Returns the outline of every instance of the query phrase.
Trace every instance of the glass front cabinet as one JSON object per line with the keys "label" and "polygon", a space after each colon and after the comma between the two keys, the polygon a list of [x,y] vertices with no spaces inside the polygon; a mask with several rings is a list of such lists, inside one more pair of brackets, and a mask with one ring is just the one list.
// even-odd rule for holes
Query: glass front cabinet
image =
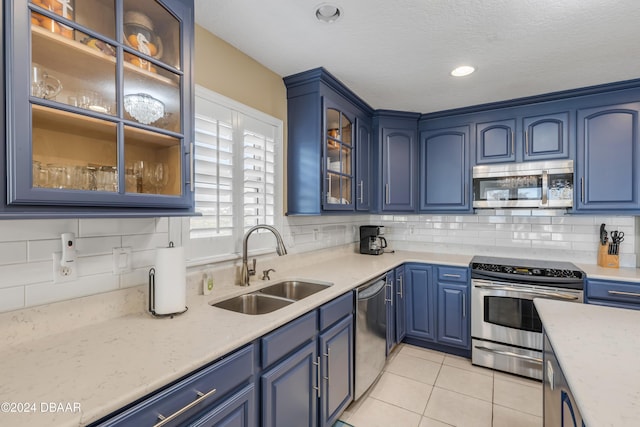
{"label": "glass front cabinet", "polygon": [[15,0],[4,2],[5,42],[5,80],[6,174],[7,178],[5,214],[18,213],[37,216],[127,215],[132,216],[187,214],[193,212],[192,170],[193,96],[192,62],[193,38],[193,0]]}
{"label": "glass front cabinet", "polygon": [[325,96],[324,101],[324,125],[325,145],[324,149],[325,189],[323,196],[323,206],[325,210],[354,210],[353,189],[354,177],[353,173],[354,167],[353,147],[355,126],[354,121],[354,116],[338,105],[331,102]]}

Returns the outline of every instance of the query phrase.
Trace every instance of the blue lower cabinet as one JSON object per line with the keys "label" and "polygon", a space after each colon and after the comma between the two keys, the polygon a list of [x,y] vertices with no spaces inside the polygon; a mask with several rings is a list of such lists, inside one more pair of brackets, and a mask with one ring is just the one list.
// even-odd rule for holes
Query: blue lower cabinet
{"label": "blue lower cabinet", "polygon": [[437,287],[438,291],[438,332],[437,339],[439,343],[468,348],[470,343],[469,324],[469,299],[468,295],[469,289],[468,285],[464,284],[438,282]]}
{"label": "blue lower cabinet", "polygon": [[395,329],[396,325],[395,308],[395,271],[392,270],[387,273],[386,278],[385,298],[386,312],[386,354],[389,355],[397,343]]}
{"label": "blue lower cabinet", "polygon": [[404,279],[404,265],[395,269],[395,295],[396,299],[395,308],[395,339],[396,343],[402,342],[406,334],[406,297]]}
{"label": "blue lower cabinet", "polygon": [[353,399],[354,389],[354,336],[353,319],[351,315],[321,334],[319,340],[321,362],[320,395],[320,427],[332,426],[343,411]]}
{"label": "blue lower cabinet", "polygon": [[189,423],[189,427],[248,427],[257,426],[256,405],[256,390],[254,384],[251,384],[219,404],[213,409],[193,422]]}
{"label": "blue lower cabinet", "polygon": [[435,295],[432,284],[432,267],[428,265],[412,264],[405,264],[405,271],[406,295],[406,336],[426,340],[435,340],[436,336],[435,325]]}
{"label": "blue lower cabinet", "polygon": [[262,411],[262,426],[267,427],[299,427],[308,426],[313,427],[317,426],[317,407],[318,367],[319,359],[317,355],[317,349],[316,342],[309,343],[261,375]]}

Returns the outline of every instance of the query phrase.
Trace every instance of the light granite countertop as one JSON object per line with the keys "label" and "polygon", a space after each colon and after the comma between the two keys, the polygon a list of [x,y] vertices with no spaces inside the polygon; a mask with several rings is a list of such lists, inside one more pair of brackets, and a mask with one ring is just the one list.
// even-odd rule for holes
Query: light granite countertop
{"label": "light granite countertop", "polygon": [[[14,413],[0,412],[0,425],[23,426],[75,426],[88,424],[182,377],[369,280],[403,263],[410,261],[467,267],[472,256],[406,252],[400,252],[371,256],[338,250],[315,257],[292,257],[289,264],[285,263],[286,257],[281,257],[277,275],[272,273],[273,281],[293,278],[332,282],[333,286],[272,313],[256,316],[240,314],[212,307],[208,304],[234,295],[254,291],[271,283],[253,279],[251,288],[219,285],[211,295],[188,295],[188,312],[173,318],[155,318],[146,313],[142,307],[136,312],[56,333],[48,326],[50,333],[34,340],[16,339],[13,345],[3,347],[0,351],[0,402],[35,403],[35,413]],[[62,403],[65,409],[81,408],[77,411],[43,412],[41,404]],[[42,327],[17,318],[20,314],[9,320],[25,331]]]}
{"label": "light granite countertop", "polygon": [[578,304],[552,300],[536,299],[535,305],[540,315],[544,327],[586,426],[638,427],[640,417],[640,346],[640,311],[592,305]]}
{"label": "light granite countertop", "polygon": [[[26,402],[35,405],[35,413],[8,413],[0,410],[0,425],[23,426],[79,426],[88,424],[190,373],[313,309],[406,262],[414,262],[467,267],[473,257],[469,255],[398,251],[377,256],[359,255],[348,245],[340,248],[259,260],[259,269],[275,267],[271,282],[252,278],[251,288],[238,287],[233,282],[238,273],[233,266],[214,271],[215,285],[212,295],[203,295],[199,284],[200,276],[189,275],[187,303],[189,309],[185,314],[171,318],[154,318],[146,312],[146,286],[139,287],[7,313],[0,314],[0,339],[3,343],[0,353],[0,403],[9,402],[24,407]],[[272,313],[256,316],[244,315],[213,307],[209,304],[259,289],[273,282],[287,279],[302,279],[331,282],[333,286]],[[615,280],[640,281],[639,269],[608,269],[579,265],[589,274]],[[63,404],[62,411],[54,404],[55,412],[51,412],[49,403]]]}

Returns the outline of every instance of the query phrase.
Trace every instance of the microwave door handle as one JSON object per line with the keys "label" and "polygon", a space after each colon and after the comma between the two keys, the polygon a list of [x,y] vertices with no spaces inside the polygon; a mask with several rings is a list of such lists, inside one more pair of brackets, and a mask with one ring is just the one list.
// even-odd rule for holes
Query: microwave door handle
{"label": "microwave door handle", "polygon": [[526,289],[509,286],[493,285],[480,285],[476,284],[475,287],[478,288],[483,289],[500,290],[518,292],[532,294],[541,296],[552,297],[560,299],[573,300],[579,299],[578,297],[573,295],[565,294],[554,292],[548,292],[536,290]]}
{"label": "microwave door handle", "polygon": [[543,169],[542,174],[542,197],[541,204],[543,205],[547,205],[548,201],[548,187],[549,189],[548,171]]}

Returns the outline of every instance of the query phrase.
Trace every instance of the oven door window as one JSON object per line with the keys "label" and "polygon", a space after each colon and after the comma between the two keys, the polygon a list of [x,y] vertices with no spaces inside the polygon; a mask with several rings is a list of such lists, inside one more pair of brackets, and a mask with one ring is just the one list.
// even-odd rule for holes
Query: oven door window
{"label": "oven door window", "polygon": [[542,324],[534,305],[533,300],[510,297],[488,296],[484,296],[484,321],[491,324],[521,330],[542,333]]}

